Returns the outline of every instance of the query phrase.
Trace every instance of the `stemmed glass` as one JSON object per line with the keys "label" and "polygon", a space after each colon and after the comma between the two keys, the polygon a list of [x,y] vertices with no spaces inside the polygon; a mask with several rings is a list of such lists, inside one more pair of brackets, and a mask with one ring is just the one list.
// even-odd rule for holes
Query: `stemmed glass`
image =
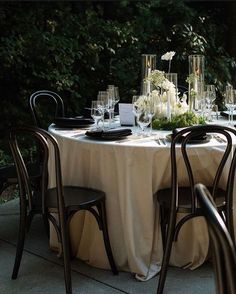
{"label": "stemmed glass", "polygon": [[139,101],[138,101],[141,96],[135,95],[132,98],[132,111],[135,117],[135,127],[137,124],[137,129],[136,134],[139,134],[139,126],[137,122],[137,118],[138,118],[140,112],[140,108],[138,107]]}
{"label": "stemmed glass", "polygon": [[114,87],[114,92],[115,96],[114,94],[115,102],[116,105],[120,100],[119,92],[119,88],[118,87]]}
{"label": "stemmed glass", "polygon": [[102,112],[102,116],[103,115],[102,117],[103,127],[104,130],[104,119],[106,108],[107,95],[108,95],[107,91],[99,91],[97,96],[97,100],[100,101],[100,108]]}
{"label": "stemmed glass", "polygon": [[97,101],[92,101],[91,108],[91,117],[94,119],[95,123],[95,129],[99,129],[99,122],[103,117],[103,112],[102,108],[103,102],[99,100],[95,100]]}
{"label": "stemmed glass", "polygon": [[225,105],[228,111],[228,115],[229,119],[228,124],[231,126],[233,123],[233,112],[236,106],[236,100],[234,91],[232,87],[228,87],[227,89],[226,87],[225,98]]}
{"label": "stemmed glass", "polygon": [[108,85],[107,91],[108,95],[107,93],[107,99],[105,105],[106,105],[106,109],[109,115],[109,128],[111,127],[112,117],[113,112],[114,114],[115,100],[115,86],[113,85]]}
{"label": "stemmed glass", "polygon": [[213,91],[209,90],[203,92],[203,101],[201,101],[202,111],[203,116],[205,113],[207,120],[211,121],[212,119],[212,113],[213,103],[215,100],[216,99],[215,94]]}
{"label": "stemmed glass", "polygon": [[[133,107],[133,111],[136,115],[137,121],[137,123],[141,129],[141,133],[144,137],[145,133],[145,130],[148,125],[150,125],[152,117],[151,113],[150,102],[149,104],[150,100],[149,97],[145,95],[141,95],[143,96],[139,96],[138,100],[135,101]],[[133,99],[135,99],[134,97]]]}
{"label": "stemmed glass", "polygon": [[148,107],[146,108],[140,108],[138,114],[137,118],[137,122],[140,127],[142,131],[141,133],[144,137],[145,133],[145,130],[147,126],[151,123],[151,118],[150,113]]}
{"label": "stemmed glass", "polygon": [[215,85],[214,85],[208,84],[210,85],[206,85],[206,91],[212,92],[211,93],[211,98],[210,96],[211,102],[214,102],[216,98],[216,92]]}
{"label": "stemmed glass", "polygon": [[155,98],[151,93],[148,97],[148,104],[147,108],[148,107],[147,109],[150,117],[150,135],[152,135],[152,120],[155,114],[156,108],[156,104],[157,102]]}

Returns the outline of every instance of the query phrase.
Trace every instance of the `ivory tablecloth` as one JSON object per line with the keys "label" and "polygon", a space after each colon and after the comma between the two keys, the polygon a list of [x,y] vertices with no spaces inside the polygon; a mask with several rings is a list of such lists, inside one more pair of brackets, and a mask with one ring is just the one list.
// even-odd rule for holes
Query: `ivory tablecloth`
{"label": "ivory tablecloth", "polygon": [[[58,130],[51,126],[50,130],[59,142],[63,180],[63,185],[77,185],[99,189],[105,191],[109,235],[115,260],[119,269],[135,273],[137,279],[146,280],[154,276],[160,269],[162,254],[162,246],[159,222],[159,208],[153,195],[159,189],[170,186],[170,142],[166,146],[157,144],[152,137],[140,139],[134,136],[125,141],[104,141],[92,140],[86,137],[83,130]],[[106,269],[110,269],[105,250],[102,236],[93,217],[90,213],[79,212],[73,218],[70,229],[72,248],[74,255],[93,266]],[[200,217],[190,221],[181,229],[178,241],[173,247],[171,259],[171,264],[180,267],[189,267],[193,269],[200,265],[206,260],[208,252],[208,235],[204,219]],[[212,180],[216,166],[225,146],[213,139],[208,144],[191,145],[191,157],[194,162],[197,181],[207,184]],[[178,170],[181,174],[181,183],[185,182],[186,176],[182,161],[179,157]],[[49,183],[50,187],[56,186],[51,163],[49,167]],[[53,249],[58,246],[55,232],[51,229],[50,244]],[[222,181],[222,187],[226,182],[226,175]]]}

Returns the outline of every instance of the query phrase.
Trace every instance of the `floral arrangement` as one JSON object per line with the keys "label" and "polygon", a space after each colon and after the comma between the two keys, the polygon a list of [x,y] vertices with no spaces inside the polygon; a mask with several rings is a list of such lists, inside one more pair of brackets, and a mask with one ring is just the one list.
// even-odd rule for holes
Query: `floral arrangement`
{"label": "floral arrangement", "polygon": [[[157,70],[153,70],[150,74],[145,80],[148,81],[153,85],[154,89],[151,91],[150,96],[151,98],[156,100],[156,109],[155,113],[154,118],[161,117],[167,117],[167,103],[169,103],[172,110],[172,114],[177,115],[183,114],[188,110],[188,106],[186,101],[187,99],[186,95],[180,98],[179,95],[178,90],[173,82],[170,81],[166,76],[165,72]],[[174,52],[170,52],[172,57]]]}
{"label": "floral arrangement", "polygon": [[152,108],[153,126],[154,129],[172,129],[178,127],[190,126],[194,124],[201,123],[198,118],[193,112],[189,112],[189,107],[187,103],[187,95],[180,96],[177,89],[175,84],[167,78],[170,73],[171,61],[175,53],[173,50],[162,55],[161,59],[169,61],[168,74],[163,71],[157,70],[152,70],[147,77],[144,82],[152,84],[152,90],[146,95],[141,96],[136,102],[136,107],[144,109]]}

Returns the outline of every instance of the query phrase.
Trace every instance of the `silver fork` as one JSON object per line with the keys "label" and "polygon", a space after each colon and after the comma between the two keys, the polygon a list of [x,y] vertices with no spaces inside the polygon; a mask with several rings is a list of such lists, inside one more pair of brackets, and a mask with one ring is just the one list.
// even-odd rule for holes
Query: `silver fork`
{"label": "silver fork", "polygon": [[160,137],[159,139],[162,144],[165,145],[166,145],[166,141],[164,137]]}
{"label": "silver fork", "polygon": [[166,143],[165,138],[156,138],[155,141],[156,141],[158,145],[166,145]]}
{"label": "silver fork", "polygon": [[213,135],[214,138],[220,143],[226,143],[226,141],[223,137],[222,139],[219,135]]}

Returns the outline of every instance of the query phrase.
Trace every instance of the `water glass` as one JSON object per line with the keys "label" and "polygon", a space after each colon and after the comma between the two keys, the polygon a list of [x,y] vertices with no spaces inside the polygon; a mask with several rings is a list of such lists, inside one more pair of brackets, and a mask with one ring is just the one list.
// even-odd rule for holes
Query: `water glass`
{"label": "water glass", "polygon": [[103,116],[103,112],[102,108],[103,102],[99,100],[95,100],[97,101],[92,101],[91,108],[91,117],[94,119],[95,123],[95,129],[99,129],[99,121],[102,120]]}
{"label": "water glass", "polygon": [[152,117],[150,115],[150,111],[149,113],[148,107],[144,109],[143,108],[139,109],[137,117],[137,122],[141,129],[141,133],[144,137],[145,135],[146,126],[147,127],[150,125]]}
{"label": "water glass", "polygon": [[141,97],[143,96],[135,95],[132,97],[132,111],[134,115],[135,119],[135,127],[137,126],[136,132],[134,133],[139,134],[139,125],[137,123],[137,118],[139,114],[140,110],[138,106],[139,105],[139,101],[140,97]]}
{"label": "water glass", "polygon": [[228,122],[229,126],[232,126],[233,124],[233,112],[236,106],[236,101],[235,92],[233,88],[229,87],[227,89],[226,87],[225,98],[225,107],[227,108],[228,112],[228,116],[229,120]]}

